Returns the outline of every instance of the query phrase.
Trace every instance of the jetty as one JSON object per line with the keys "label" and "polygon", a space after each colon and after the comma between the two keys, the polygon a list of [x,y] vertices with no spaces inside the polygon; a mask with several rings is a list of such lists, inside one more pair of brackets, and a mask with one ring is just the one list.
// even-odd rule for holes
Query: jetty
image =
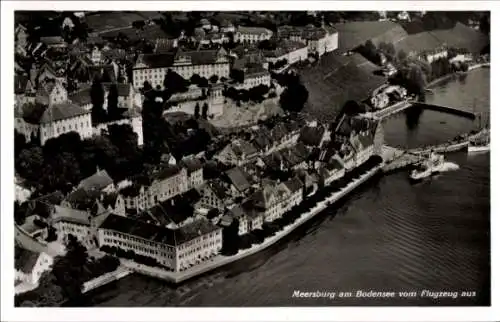
{"label": "jetty", "polygon": [[462,117],[468,118],[474,120],[476,117],[476,113],[460,108],[453,107],[441,105],[424,103],[422,102],[410,101],[412,106],[419,107],[425,109],[456,115]]}
{"label": "jetty", "polygon": [[415,107],[430,110],[446,113],[474,120],[478,116],[474,112],[466,110],[467,109],[434,104],[430,104],[407,99],[407,100],[401,101],[382,109],[376,111],[363,113],[362,116],[367,118],[374,119],[382,120],[399,113],[411,107]]}

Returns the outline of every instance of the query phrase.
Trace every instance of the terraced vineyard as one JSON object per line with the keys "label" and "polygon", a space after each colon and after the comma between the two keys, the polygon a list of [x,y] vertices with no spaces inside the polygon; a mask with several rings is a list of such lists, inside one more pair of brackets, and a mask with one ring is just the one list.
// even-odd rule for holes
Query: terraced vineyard
{"label": "terraced vineyard", "polygon": [[373,72],[379,68],[358,54],[350,56],[341,56],[333,54],[323,56],[319,64],[313,67],[305,68],[300,71],[302,81],[309,91],[309,98],[305,111],[321,119],[333,119],[347,100],[363,100],[368,97],[371,92],[386,81],[384,77],[374,75]]}

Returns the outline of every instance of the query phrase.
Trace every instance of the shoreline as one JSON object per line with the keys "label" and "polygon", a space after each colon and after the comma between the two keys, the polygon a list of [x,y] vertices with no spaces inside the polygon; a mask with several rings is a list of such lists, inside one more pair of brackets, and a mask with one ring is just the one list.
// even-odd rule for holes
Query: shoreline
{"label": "shoreline", "polygon": [[[455,73],[450,73],[432,81],[426,85],[425,89],[430,89],[435,86],[439,84],[439,83],[448,79],[455,75]],[[465,73],[467,73],[476,69],[477,69],[490,66],[490,62],[485,62],[487,63],[478,63],[471,66],[468,69]]]}
{"label": "shoreline", "polygon": [[286,227],[275,235],[265,239],[264,242],[248,249],[240,250],[237,254],[230,256],[217,255],[217,256],[208,261],[181,272],[172,272],[157,268],[149,267],[126,260],[121,260],[123,265],[128,269],[148,276],[158,278],[176,284],[234,262],[257,253],[271,246],[286,236],[300,226],[314,217],[340,199],[358,187],[378,173],[383,168],[383,162],[362,175],[357,179],[353,181],[341,190],[332,194],[324,200],[317,203],[310,211],[303,214],[292,224]]}

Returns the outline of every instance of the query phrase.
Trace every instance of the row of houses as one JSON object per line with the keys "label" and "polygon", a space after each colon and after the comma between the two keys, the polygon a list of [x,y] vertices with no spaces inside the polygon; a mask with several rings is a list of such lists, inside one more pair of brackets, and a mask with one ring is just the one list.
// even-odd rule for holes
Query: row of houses
{"label": "row of houses", "polygon": [[[65,242],[70,234],[74,236],[90,249],[104,246],[113,247],[151,258],[166,269],[173,271],[181,271],[210,259],[221,251],[222,245],[222,229],[237,219],[240,236],[261,228],[263,224],[280,218],[302,201],[309,185],[328,186],[368,160],[373,154],[380,154],[383,139],[380,125],[365,119],[344,117],[336,124],[329,126],[311,122],[300,130],[298,138],[295,127],[289,126],[291,133],[286,132],[287,127],[283,125],[269,130],[268,135],[276,138],[278,145],[273,148],[266,147],[265,143],[254,151],[245,151],[241,157],[242,163],[227,159],[232,166],[219,177],[205,180],[203,173],[203,163],[196,159],[184,159],[152,173],[138,191],[135,184],[115,184],[106,172],[98,170],[96,174],[84,180],[67,196],[60,202],[49,207],[47,223],[56,229],[59,241]],[[290,171],[295,174],[283,182],[263,176],[265,170],[273,168]],[[223,150],[234,149],[232,143]],[[258,160],[255,165],[246,161]],[[139,192],[130,194],[132,190]]]}

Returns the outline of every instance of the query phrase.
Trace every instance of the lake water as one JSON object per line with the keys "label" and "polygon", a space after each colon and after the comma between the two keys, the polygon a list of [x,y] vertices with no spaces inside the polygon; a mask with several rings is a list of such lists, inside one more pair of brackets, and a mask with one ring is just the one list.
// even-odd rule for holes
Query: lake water
{"label": "lake water", "polygon": [[[134,274],[88,294],[85,303],[74,304],[81,306],[139,306],[143,307],[186,306],[296,306],[353,305],[488,305],[490,300],[490,165],[489,154],[469,156],[464,152],[457,152],[446,157],[461,167],[457,170],[444,173],[430,181],[415,185],[409,184],[407,172],[400,172],[372,180],[341,203],[332,207],[271,248],[253,256],[175,287],[158,280]],[[432,111],[423,111],[416,121],[405,114],[389,119],[385,125],[385,136],[388,144],[412,147],[445,141],[475,127],[473,121]],[[465,79],[452,79],[437,86],[434,95],[427,97],[427,102],[473,109],[489,112],[489,69],[479,69],[469,73]],[[353,297],[329,299],[292,298],[294,290],[307,291],[354,292]],[[360,298],[355,296],[357,290],[370,291],[414,291],[418,293],[416,297],[376,298]],[[443,297],[435,299],[420,294],[423,290],[434,291],[460,292],[458,298]]]}

